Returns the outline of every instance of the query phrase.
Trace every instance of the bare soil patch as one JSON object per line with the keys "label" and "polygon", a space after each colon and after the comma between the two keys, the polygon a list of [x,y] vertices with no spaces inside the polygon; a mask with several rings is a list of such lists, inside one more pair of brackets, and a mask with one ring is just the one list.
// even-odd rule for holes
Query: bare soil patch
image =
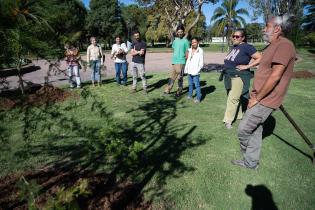
{"label": "bare soil patch", "polygon": [[52,104],[58,102],[65,101],[67,98],[72,97],[78,97],[77,95],[69,91],[65,90],[52,86],[44,85],[46,86],[37,85],[31,87],[27,89],[26,94],[26,96],[22,97],[19,92],[19,90],[11,90],[3,92],[0,95],[0,109],[4,110],[8,110],[13,108],[17,106],[39,106]]}
{"label": "bare soil patch", "polygon": [[115,178],[109,174],[101,173],[96,174],[95,172],[84,170],[67,170],[50,168],[48,169],[42,169],[35,172],[27,172],[19,174],[11,174],[4,177],[0,178],[0,209],[16,209],[14,210],[28,209],[27,202],[26,200],[21,200],[21,193],[17,183],[21,179],[22,175],[28,182],[35,181],[40,187],[40,194],[36,197],[35,204],[38,209],[41,209],[47,206],[47,201],[56,196],[61,188],[66,189],[70,187],[75,186],[82,180],[87,180],[87,189],[89,193],[88,195],[77,195],[75,201],[80,209],[95,210],[101,209],[112,210],[116,209],[139,210],[152,210],[150,202],[144,202],[143,195],[138,193],[138,186],[130,181],[116,182]]}

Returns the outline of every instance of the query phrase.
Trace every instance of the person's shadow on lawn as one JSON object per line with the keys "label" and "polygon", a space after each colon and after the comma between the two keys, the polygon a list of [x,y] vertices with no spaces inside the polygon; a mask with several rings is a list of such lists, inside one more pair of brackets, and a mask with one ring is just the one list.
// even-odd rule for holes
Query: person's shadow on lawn
{"label": "person's shadow on lawn", "polygon": [[216,87],[212,85],[208,86],[205,86],[201,88],[201,95],[202,93],[201,101],[204,100],[207,95],[210,94],[216,90]]}
{"label": "person's shadow on lawn", "polygon": [[246,186],[245,193],[252,198],[252,205],[251,209],[254,210],[278,210],[278,209],[273,199],[271,191],[265,186],[263,185],[258,185],[254,186],[249,184],[249,185]]}

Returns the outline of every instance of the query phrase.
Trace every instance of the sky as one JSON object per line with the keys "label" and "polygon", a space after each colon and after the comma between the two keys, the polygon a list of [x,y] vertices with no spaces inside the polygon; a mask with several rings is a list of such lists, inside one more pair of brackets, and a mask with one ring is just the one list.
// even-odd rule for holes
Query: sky
{"label": "sky", "polygon": [[[221,5],[222,1],[217,2],[219,3],[213,5],[213,4],[210,3],[203,6],[203,12],[206,17],[206,24],[209,25],[210,25],[210,19],[213,14],[213,11],[218,7]],[[241,8],[245,8],[250,14],[251,16],[252,9],[249,7],[248,2],[249,1],[244,0],[240,0],[238,5],[237,9]],[[126,4],[126,5],[130,4],[134,4],[136,2],[133,0],[120,0],[120,2]],[[250,17],[243,16],[245,19],[247,23],[253,22]],[[89,1],[90,0],[82,0],[84,4],[88,7]],[[261,16],[256,22],[263,23],[263,19]]]}

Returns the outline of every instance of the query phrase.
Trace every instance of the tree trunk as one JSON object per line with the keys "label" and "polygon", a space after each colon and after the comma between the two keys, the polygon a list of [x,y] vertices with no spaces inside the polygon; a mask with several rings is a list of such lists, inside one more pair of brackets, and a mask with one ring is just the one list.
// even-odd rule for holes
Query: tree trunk
{"label": "tree trunk", "polygon": [[17,67],[19,81],[19,85],[21,92],[21,93],[24,97],[25,94],[25,90],[22,77],[21,70],[21,60],[19,57]]}
{"label": "tree trunk", "polygon": [[203,3],[199,3],[198,8],[197,16],[196,17],[192,24],[189,26],[184,37],[187,38],[189,35],[192,29],[198,22],[200,18],[201,14],[202,11],[201,11]]}

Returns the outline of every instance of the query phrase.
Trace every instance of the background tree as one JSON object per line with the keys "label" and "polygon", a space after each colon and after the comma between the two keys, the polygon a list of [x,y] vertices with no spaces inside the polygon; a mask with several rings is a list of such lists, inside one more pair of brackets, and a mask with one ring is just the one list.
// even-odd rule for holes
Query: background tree
{"label": "background tree", "polygon": [[315,1],[313,0],[306,0],[303,5],[304,5],[305,15],[303,19],[303,28],[307,31],[313,31],[314,33],[315,27]]}
{"label": "background tree", "polygon": [[302,9],[302,0],[253,0],[249,0],[249,4],[252,8],[254,12],[254,18],[256,18],[259,16],[263,15],[263,16],[265,23],[266,23],[271,16],[276,15],[281,15],[287,13],[289,13],[299,15],[304,15],[298,12]]}
{"label": "background tree", "polygon": [[[202,7],[204,4],[217,2],[217,0],[137,0],[137,2],[148,7],[152,8],[156,14],[160,14],[161,16],[165,16],[169,30],[169,35],[173,40],[173,35],[179,25],[187,25],[185,38],[187,38],[190,33],[192,29],[198,22],[202,14]],[[186,23],[187,18],[189,14],[194,11],[195,11],[197,15],[194,20],[188,26]]]}
{"label": "background tree", "polygon": [[122,15],[127,33],[127,39],[130,40],[131,38],[132,32],[135,30],[139,30],[139,32],[143,35],[146,33],[147,29],[147,12],[146,8],[140,7],[137,5],[133,4],[126,6],[122,4],[121,7]]}
{"label": "background tree", "polygon": [[80,38],[81,34],[74,36],[82,29],[84,22],[84,14],[86,14],[86,10],[80,1],[74,0],[4,0],[0,2],[0,59],[0,63],[14,64],[18,72],[19,84],[22,94],[24,94],[24,84],[21,71],[21,66],[26,59],[33,59],[34,57],[45,58],[54,58],[54,59],[63,57],[64,50],[63,45],[66,38],[76,40]]}
{"label": "background tree", "polygon": [[305,15],[303,18],[303,30],[305,31],[305,35],[302,39],[302,41],[303,43],[311,46],[315,46],[315,2],[311,0],[306,0],[303,5],[304,7]]}
{"label": "background tree", "polygon": [[66,42],[68,42],[79,45],[80,48],[82,48],[82,44],[85,40],[85,34],[88,33],[84,30],[85,26],[85,20],[87,15],[87,11],[82,1],[76,0],[51,0],[48,2],[46,1],[45,9],[46,7],[49,11],[49,15],[48,13],[45,18],[49,23],[56,33],[57,38],[58,37],[59,41],[62,45]]}
{"label": "background tree", "polygon": [[26,58],[32,54],[40,56],[45,56],[48,51],[54,51],[42,38],[47,34],[52,31],[52,29],[44,18],[45,10],[42,6],[43,1],[21,0],[4,0],[0,2],[1,14],[3,20],[1,23],[1,32],[3,40],[1,48],[3,48],[1,57],[9,60],[6,60],[15,64],[18,73],[19,85],[22,95],[25,93],[21,70],[21,67]]}
{"label": "background tree", "polygon": [[213,25],[216,30],[216,35],[220,35],[225,36],[229,41],[230,39],[229,38],[231,34],[233,29],[237,27],[243,27],[247,24],[246,23],[245,19],[240,15],[244,15],[249,16],[249,14],[246,9],[241,8],[236,10],[238,2],[237,0],[224,0],[220,7],[216,8],[212,17],[211,16],[211,21],[214,21]]}
{"label": "background tree", "polygon": [[247,34],[248,41],[253,42],[261,42],[262,40],[262,30],[264,25],[259,23],[250,23],[245,26],[245,27]]}
{"label": "background tree", "polygon": [[[201,39],[204,39],[206,36],[206,18],[203,13],[201,15],[196,25],[191,29],[190,36],[193,37],[197,37]],[[186,21],[186,26],[184,27],[188,27],[195,19],[197,15],[195,12],[193,12],[189,14]]]}
{"label": "background tree", "polygon": [[300,25],[301,26],[303,19],[303,5],[302,7],[303,0],[253,0],[249,0],[249,4],[253,9],[254,13],[254,17],[258,16],[263,15],[265,23],[266,23],[271,16],[273,16],[282,15],[286,13],[295,16],[293,23],[292,28],[288,34],[287,35],[288,38],[292,40],[295,44],[299,44],[301,29]]}
{"label": "background tree", "polygon": [[89,5],[90,9],[87,16],[86,26],[90,36],[97,36],[101,41],[105,41],[109,47],[115,35],[124,34],[123,20],[122,18],[120,6],[118,0],[91,0]]}

